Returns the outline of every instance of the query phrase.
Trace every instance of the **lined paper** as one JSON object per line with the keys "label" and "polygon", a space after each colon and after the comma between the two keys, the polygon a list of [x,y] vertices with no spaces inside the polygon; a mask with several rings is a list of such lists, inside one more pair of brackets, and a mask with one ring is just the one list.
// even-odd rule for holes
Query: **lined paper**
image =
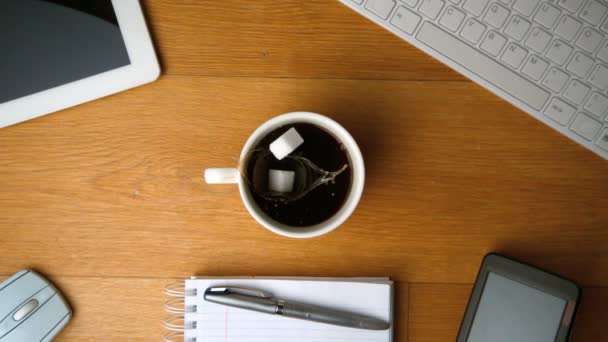
{"label": "lined paper", "polygon": [[196,321],[196,328],[185,332],[185,342],[273,342],[277,341],[300,342],[345,342],[349,341],[392,342],[392,328],[384,331],[373,331],[335,326],[265,314],[221,305],[204,301],[203,294],[209,286],[233,286],[248,287],[272,293],[276,298],[311,304],[367,315],[392,322],[392,282],[387,279],[370,278],[348,279],[321,279],[301,278],[265,279],[257,278],[225,279],[212,278],[186,280],[186,289],[196,289],[197,296],[186,297],[185,302],[186,308],[196,304],[197,312],[185,314],[185,322]]}

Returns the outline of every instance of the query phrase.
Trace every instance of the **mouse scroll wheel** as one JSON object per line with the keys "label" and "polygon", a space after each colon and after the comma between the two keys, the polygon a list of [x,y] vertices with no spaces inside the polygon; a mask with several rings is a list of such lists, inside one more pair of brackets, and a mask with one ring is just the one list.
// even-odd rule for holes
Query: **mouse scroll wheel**
{"label": "mouse scroll wheel", "polygon": [[26,303],[14,313],[13,318],[15,321],[19,321],[30,314],[31,312],[37,308],[39,304],[38,300],[34,299],[32,299]]}

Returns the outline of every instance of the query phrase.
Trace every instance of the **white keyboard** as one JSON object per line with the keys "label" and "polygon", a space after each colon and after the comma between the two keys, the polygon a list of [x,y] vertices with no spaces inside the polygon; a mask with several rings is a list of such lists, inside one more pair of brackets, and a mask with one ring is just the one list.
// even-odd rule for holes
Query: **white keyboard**
{"label": "white keyboard", "polygon": [[338,0],[444,63],[604,158],[608,160],[608,0]]}

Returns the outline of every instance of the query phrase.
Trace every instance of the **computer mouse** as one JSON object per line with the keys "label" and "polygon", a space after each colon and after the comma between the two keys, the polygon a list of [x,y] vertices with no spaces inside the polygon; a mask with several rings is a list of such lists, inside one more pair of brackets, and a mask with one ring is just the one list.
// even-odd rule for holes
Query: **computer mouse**
{"label": "computer mouse", "polygon": [[47,280],[38,274],[30,270],[23,270],[0,283],[0,342],[51,341],[65,326],[71,318],[72,311],[60,292]]}

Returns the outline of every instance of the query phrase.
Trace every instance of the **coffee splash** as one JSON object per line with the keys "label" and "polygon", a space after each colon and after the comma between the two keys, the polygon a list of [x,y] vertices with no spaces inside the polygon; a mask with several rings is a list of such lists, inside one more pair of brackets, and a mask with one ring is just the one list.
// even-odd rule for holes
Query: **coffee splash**
{"label": "coffee splash", "polygon": [[279,164],[282,169],[293,171],[295,172],[293,191],[287,192],[282,192],[270,191],[268,187],[268,171],[271,163],[278,164],[268,149],[256,149],[249,154],[248,158],[251,169],[252,180],[246,177],[245,178],[250,185],[253,192],[266,200],[287,203],[299,200],[321,185],[325,185],[329,183],[335,183],[335,179],[341,174],[348,169],[348,164],[344,164],[339,170],[333,171],[329,171],[322,168],[303,156],[295,155],[290,155],[281,160]]}

